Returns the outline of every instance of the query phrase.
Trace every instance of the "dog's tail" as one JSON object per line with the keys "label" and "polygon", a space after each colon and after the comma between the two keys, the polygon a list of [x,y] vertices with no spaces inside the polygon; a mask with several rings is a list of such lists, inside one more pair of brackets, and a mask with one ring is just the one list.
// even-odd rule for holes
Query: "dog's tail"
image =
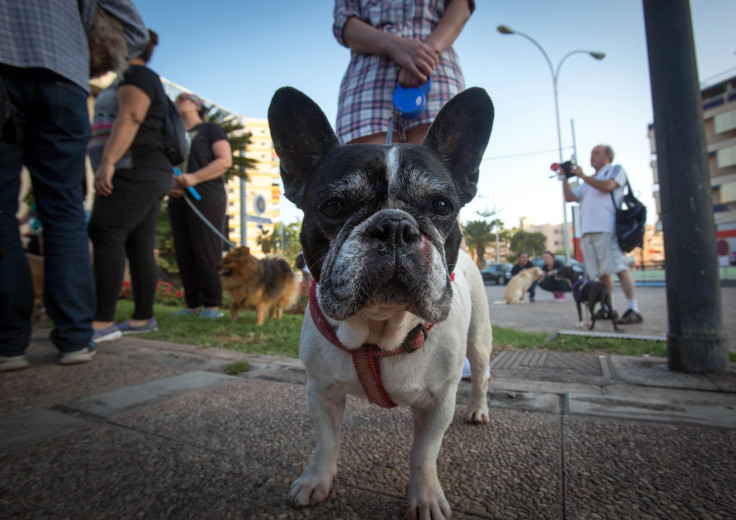
{"label": "dog's tail", "polygon": [[497,300],[492,303],[498,305],[502,304],[506,304],[510,303],[504,300]]}

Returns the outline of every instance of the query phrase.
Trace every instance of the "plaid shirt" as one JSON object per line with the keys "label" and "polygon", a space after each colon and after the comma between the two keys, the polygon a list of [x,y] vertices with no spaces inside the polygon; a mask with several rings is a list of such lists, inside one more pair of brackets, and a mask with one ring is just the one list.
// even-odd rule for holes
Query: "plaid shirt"
{"label": "plaid shirt", "polygon": [[[399,65],[388,56],[369,55],[351,52],[350,62],[341,83],[339,95],[336,129],[337,135],[345,143],[362,136],[385,132],[393,109],[392,93],[398,82]],[[335,0],[333,34],[340,44],[346,46],[343,37],[343,29],[348,19],[354,16],[379,29],[405,37],[426,40],[437,25],[451,0],[397,0],[390,2],[383,0]],[[452,47],[440,54],[440,61],[431,74],[432,85],[427,100],[427,109],[419,118],[408,121],[395,121],[395,129],[401,136],[409,128],[418,124],[432,122],[443,105],[456,94],[464,89],[464,80],[457,55]],[[472,12],[474,8],[474,0],[468,0]]]}
{"label": "plaid shirt", "polygon": [[131,0],[2,0],[0,4],[0,63],[21,68],[42,68],[50,70],[78,85],[89,93],[89,53],[85,27],[89,27],[96,4],[121,21],[124,28],[130,56],[139,55],[148,43],[148,32],[139,14]]}

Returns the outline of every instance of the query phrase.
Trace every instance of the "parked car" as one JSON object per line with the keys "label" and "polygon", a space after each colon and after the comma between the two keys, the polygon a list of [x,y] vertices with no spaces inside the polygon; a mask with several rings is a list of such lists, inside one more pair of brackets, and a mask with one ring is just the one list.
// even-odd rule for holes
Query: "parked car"
{"label": "parked car", "polygon": [[512,264],[508,263],[494,263],[480,271],[485,285],[489,285],[494,282],[498,285],[506,285],[511,277]]}
{"label": "parked car", "polygon": [[[571,268],[584,276],[585,272],[584,264],[576,259],[572,258],[570,260],[570,264]],[[531,263],[538,267],[542,268],[544,265],[544,261],[542,257],[531,259]],[[565,265],[565,259],[564,255],[555,255],[555,260],[559,261],[561,264]]]}

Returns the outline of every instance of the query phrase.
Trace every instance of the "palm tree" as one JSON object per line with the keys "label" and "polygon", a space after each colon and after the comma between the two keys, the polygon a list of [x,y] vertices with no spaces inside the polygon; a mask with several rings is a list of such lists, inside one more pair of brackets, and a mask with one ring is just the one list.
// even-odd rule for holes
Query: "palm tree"
{"label": "palm tree", "polygon": [[247,170],[256,166],[256,159],[245,157],[246,148],[250,141],[252,133],[244,131],[244,126],[238,118],[220,109],[210,109],[204,116],[204,121],[216,123],[221,127],[227,136],[233,153],[233,166],[224,174],[225,182],[229,181],[232,177],[238,177],[247,181]]}
{"label": "palm tree", "polygon": [[492,232],[493,228],[493,224],[484,220],[468,221],[463,227],[466,242],[469,249],[475,252],[475,260],[479,268],[485,267],[485,255],[487,247],[491,242],[495,240],[495,236]]}

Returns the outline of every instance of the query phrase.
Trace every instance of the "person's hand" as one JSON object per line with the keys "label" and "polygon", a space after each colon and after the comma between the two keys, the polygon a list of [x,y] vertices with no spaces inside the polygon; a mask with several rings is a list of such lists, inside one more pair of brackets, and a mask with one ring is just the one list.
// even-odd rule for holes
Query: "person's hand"
{"label": "person's hand", "polygon": [[424,80],[420,77],[415,75],[405,68],[401,68],[398,77],[398,81],[401,86],[406,87],[420,87],[426,83],[426,79]]}
{"label": "person's hand", "polygon": [[583,177],[583,171],[579,164],[572,164],[570,168],[571,173],[579,177]]}
{"label": "person's hand", "polygon": [[195,175],[190,173],[184,173],[175,177],[174,178],[174,182],[179,185],[183,189],[185,189],[194,186],[198,184],[197,179]]}
{"label": "person's hand", "polygon": [[181,198],[185,193],[185,189],[178,184],[175,180],[172,180],[172,183],[169,192],[169,196],[175,198]]}
{"label": "person's hand", "polygon": [[426,82],[428,77],[438,62],[439,56],[432,47],[419,40],[411,38],[400,38],[397,42],[396,49],[391,55],[394,60],[412,76],[405,78],[415,83],[406,83],[405,86],[420,86]]}
{"label": "person's hand", "polygon": [[102,196],[109,196],[113,191],[112,179],[115,172],[114,164],[105,162],[102,162],[95,172],[94,187],[97,193]]}

